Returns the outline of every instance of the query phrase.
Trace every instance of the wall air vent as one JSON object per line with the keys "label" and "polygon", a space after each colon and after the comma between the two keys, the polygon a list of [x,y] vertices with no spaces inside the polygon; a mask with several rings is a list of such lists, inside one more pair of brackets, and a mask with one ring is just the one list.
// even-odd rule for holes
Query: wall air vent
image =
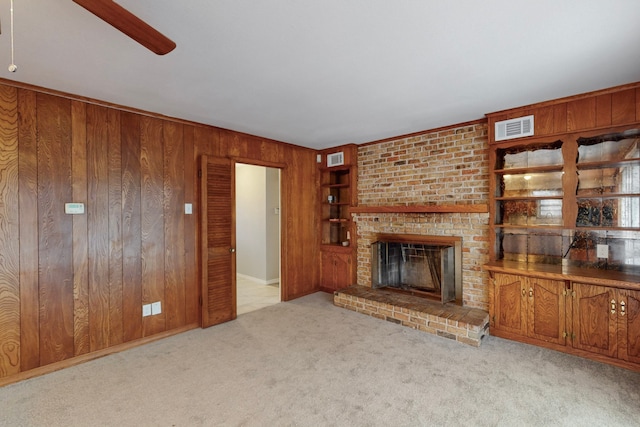
{"label": "wall air vent", "polygon": [[495,125],[495,141],[499,141],[528,136],[534,136],[534,115],[523,117],[496,122]]}
{"label": "wall air vent", "polygon": [[335,152],[337,153],[328,154],[327,157],[327,167],[331,167],[343,165],[344,163],[344,152]]}

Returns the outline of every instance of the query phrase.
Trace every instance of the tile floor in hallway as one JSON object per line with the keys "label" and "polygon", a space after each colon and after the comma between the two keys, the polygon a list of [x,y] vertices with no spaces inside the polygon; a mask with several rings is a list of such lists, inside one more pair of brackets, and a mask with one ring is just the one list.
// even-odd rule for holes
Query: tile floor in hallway
{"label": "tile floor in hallway", "polygon": [[236,294],[237,300],[237,315],[257,310],[280,302],[280,289],[278,284],[270,285],[266,285],[252,280],[245,277],[237,276],[237,290]]}

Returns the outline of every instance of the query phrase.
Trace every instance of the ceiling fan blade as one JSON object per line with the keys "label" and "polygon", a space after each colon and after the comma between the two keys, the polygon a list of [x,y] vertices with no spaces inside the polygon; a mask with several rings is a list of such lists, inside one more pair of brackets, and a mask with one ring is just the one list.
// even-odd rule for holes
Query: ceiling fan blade
{"label": "ceiling fan blade", "polygon": [[118,4],[111,0],[73,0],[73,1],[98,17],[108,23],[158,55],[163,55],[173,50],[177,46],[174,42],[159,32],[142,20]]}

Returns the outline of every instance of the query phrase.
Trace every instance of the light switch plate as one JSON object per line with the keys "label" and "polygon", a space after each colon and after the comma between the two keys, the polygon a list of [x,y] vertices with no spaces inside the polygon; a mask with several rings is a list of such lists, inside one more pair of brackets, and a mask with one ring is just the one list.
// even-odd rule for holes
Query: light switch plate
{"label": "light switch plate", "polygon": [[608,258],[608,254],[609,246],[605,244],[597,244],[596,251],[597,249],[597,257],[600,258]]}
{"label": "light switch plate", "polygon": [[151,304],[151,313],[152,315],[156,315],[161,313],[161,302],[159,301]]}
{"label": "light switch plate", "polygon": [[192,204],[190,203],[185,203],[185,214],[187,214],[189,215],[193,213],[192,206]]}
{"label": "light switch plate", "polygon": [[142,307],[142,316],[145,317],[149,316],[153,313],[152,312],[151,304],[144,304]]}

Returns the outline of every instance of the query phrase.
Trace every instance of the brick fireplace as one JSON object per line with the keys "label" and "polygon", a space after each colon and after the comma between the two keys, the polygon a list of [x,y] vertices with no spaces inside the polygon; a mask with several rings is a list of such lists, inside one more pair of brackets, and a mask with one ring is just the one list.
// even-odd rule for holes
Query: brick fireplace
{"label": "brick fireplace", "polygon": [[[488,213],[480,211],[411,211],[411,206],[470,205],[488,203],[488,146],[486,122],[475,122],[360,146],[358,150],[358,207],[384,206],[380,211],[361,211],[352,214],[357,230],[357,286],[336,293],[334,303],[360,312],[477,346],[488,322],[488,276],[481,268],[488,260]],[[456,295],[461,305],[447,303],[450,311],[444,312],[442,302],[422,301],[416,303],[373,289],[371,253],[373,244],[384,234],[434,236],[445,238],[461,237],[461,260],[462,280],[460,293]]]}
{"label": "brick fireplace", "polygon": [[462,305],[464,280],[462,248],[463,240],[458,236],[443,236],[377,233],[370,248],[368,260],[372,276],[368,286],[356,285],[334,292],[334,304],[344,308],[474,346],[479,346],[483,337],[488,333],[489,317],[487,310]]}

